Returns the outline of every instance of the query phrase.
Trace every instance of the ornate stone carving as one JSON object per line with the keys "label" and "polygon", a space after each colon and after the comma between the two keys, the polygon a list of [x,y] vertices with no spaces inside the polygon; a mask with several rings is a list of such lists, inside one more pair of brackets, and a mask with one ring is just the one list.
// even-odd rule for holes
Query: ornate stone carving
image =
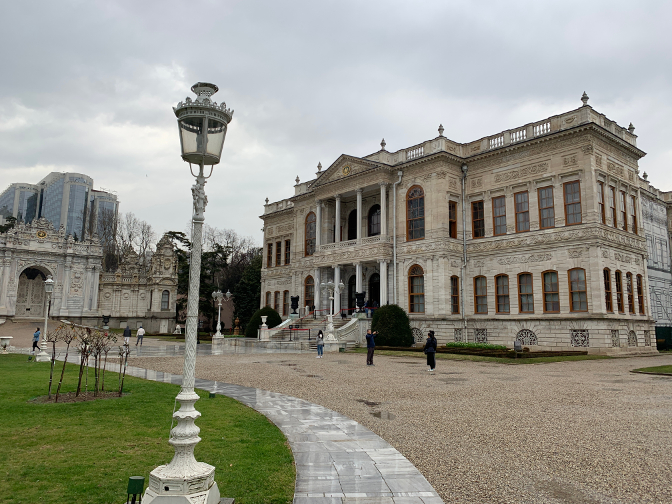
{"label": "ornate stone carving", "polygon": [[589,331],[586,329],[571,329],[570,332],[570,338],[571,346],[576,347],[589,347]]}
{"label": "ornate stone carving", "polygon": [[593,153],[593,148],[592,144],[588,144],[581,147],[582,151],[583,151],[584,155],[588,155]]}
{"label": "ornate stone carving", "polygon": [[495,174],[495,182],[497,183],[506,182],[510,180],[515,180],[538,174],[545,173],[548,169],[548,162],[544,162],[538,164],[510,170]]}
{"label": "ornate stone carving", "polygon": [[569,249],[568,252],[568,257],[574,259],[583,257],[584,248],[576,248],[574,249]]}
{"label": "ornate stone carving", "polygon": [[479,178],[472,179],[471,182],[471,188],[474,189],[478,189],[483,187],[483,182],[482,177],[477,177]]}
{"label": "ornate stone carving", "polygon": [[633,261],[630,255],[624,254],[618,252],[614,252],[614,260],[625,264],[629,264]]}
{"label": "ornate stone carving", "polygon": [[624,171],[622,166],[619,166],[612,162],[608,162],[607,165],[607,171],[621,178],[625,177],[624,176]]}
{"label": "ornate stone carving", "polygon": [[528,329],[522,329],[517,333],[516,337],[516,341],[520,342],[524,345],[538,345],[538,339],[535,333]]}
{"label": "ornate stone carving", "polygon": [[563,157],[563,166],[566,167],[573,166],[577,164],[576,154],[573,154],[568,156]]}
{"label": "ornate stone carving", "polygon": [[552,259],[552,253],[538,253],[536,254],[502,257],[497,260],[498,264],[502,265],[519,264],[523,264],[530,263],[547,261]]}

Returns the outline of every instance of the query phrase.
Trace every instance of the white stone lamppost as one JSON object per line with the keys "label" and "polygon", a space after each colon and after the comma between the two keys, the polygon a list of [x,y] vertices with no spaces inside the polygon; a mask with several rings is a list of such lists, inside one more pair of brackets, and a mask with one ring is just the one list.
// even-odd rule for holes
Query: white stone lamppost
{"label": "white stone lamppost", "polygon": [[[172,415],[178,424],[171,430],[169,442],[175,449],[174,457],[169,464],[157,467],[150,473],[149,482],[143,501],[147,504],[218,504],[220,500],[219,488],[214,480],[215,467],[195,460],[194,447],[200,440],[199,434],[200,430],[194,423],[201,416],[194,406],[199,397],[194,390],[202,242],[202,229],[207,198],[204,189],[206,179],[211,176],[214,165],[219,163],[228,125],[232,119],[233,111],[226,108],[226,103],[218,105],[209,98],[219,90],[215,84],[198,82],[191,89],[198,97],[194,100],[188,98],[173,108],[178,121],[182,159],[189,163],[191,173],[197,180],[191,189],[193,198],[192,237],[192,248],[190,261],[185,350],[182,385],[176,400],[180,402],[180,409]],[[211,166],[209,176],[204,176],[204,168],[207,164]],[[198,173],[194,174],[192,164],[198,166]]]}
{"label": "white stone lamppost", "polygon": [[325,340],[331,341],[336,340],[334,333],[333,317],[334,313],[334,295],[340,295],[345,286],[342,281],[336,286],[331,280],[326,283],[322,283],[321,286],[322,289],[328,291],[329,296],[330,306],[328,318],[328,323],[327,323]]}
{"label": "white stone lamppost", "polygon": [[218,302],[218,316],[217,331],[215,335],[213,335],[213,339],[223,339],[223,335],[221,333],[221,315],[222,299],[225,298],[224,300],[227,302],[231,300],[232,295],[228,289],[225,295],[220,291],[222,290],[218,290],[212,293],[212,297]]}
{"label": "white stone lamppost", "polygon": [[47,345],[46,339],[47,331],[48,317],[50,306],[50,301],[55,282],[50,274],[44,282],[45,292],[47,296],[46,302],[43,331],[40,343],[40,351],[36,357],[36,362],[46,362],[50,361],[50,358],[46,351]]}

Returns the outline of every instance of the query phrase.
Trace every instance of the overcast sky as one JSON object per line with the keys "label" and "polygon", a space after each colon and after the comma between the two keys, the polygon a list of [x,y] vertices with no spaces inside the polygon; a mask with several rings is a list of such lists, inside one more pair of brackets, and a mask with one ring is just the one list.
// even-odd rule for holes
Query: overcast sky
{"label": "overcast sky", "polygon": [[191,214],[191,175],[180,157],[176,121],[171,107],[191,95],[190,86],[198,81],[214,82],[221,90],[213,98],[236,110],[226,138],[222,160],[205,188],[209,199],[205,222],[261,240],[263,202],[292,196],[295,176],[304,181],[314,177],[318,161],[326,168],[342,153],[363,156],[378,150],[383,136],[390,152],[436,137],[441,122],[449,139],[467,142],[578,107],[584,89],[590,97],[590,105],[621,125],[635,124],[639,147],[648,153],[639,163],[656,187],[672,191],[672,1],[426,1],[156,1],[2,1],[2,29],[0,33],[0,191],[11,182],[36,182],[52,171],[76,171],[92,176],[95,187],[116,190],[123,212],[132,211],[159,231],[184,230]]}

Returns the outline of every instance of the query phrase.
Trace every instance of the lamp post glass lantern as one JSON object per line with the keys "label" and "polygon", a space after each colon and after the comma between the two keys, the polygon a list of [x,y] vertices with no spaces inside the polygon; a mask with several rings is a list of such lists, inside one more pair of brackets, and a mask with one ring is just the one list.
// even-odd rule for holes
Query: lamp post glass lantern
{"label": "lamp post glass lantern", "polygon": [[[197,181],[191,188],[193,201],[192,230],[192,248],[189,265],[189,279],[185,341],[185,352],[182,385],[176,400],[180,402],[180,409],[172,415],[177,424],[171,431],[169,442],[175,449],[174,457],[169,464],[160,466],[151,471],[148,486],[143,501],[147,504],[190,504],[197,502],[204,504],[218,504],[220,497],[218,487],[214,480],[215,467],[203,462],[197,462],[194,456],[194,447],[200,440],[199,434],[200,430],[194,423],[201,416],[194,406],[199,397],[194,391],[201,261],[202,243],[202,230],[207,199],[204,188],[207,180],[211,175],[215,164],[219,163],[228,125],[232,119],[233,111],[226,108],[225,102],[220,105],[210,99],[219,89],[215,84],[198,82],[190,89],[198,96],[193,100],[189,97],[172,109],[177,117],[182,159],[189,163],[190,171]],[[210,173],[206,177],[203,168],[210,165]],[[192,165],[199,167],[195,174]]]}
{"label": "lamp post glass lantern", "polygon": [[49,356],[46,351],[47,346],[46,337],[47,335],[48,315],[50,307],[50,300],[55,283],[51,275],[48,275],[44,283],[45,292],[47,296],[46,300],[44,318],[44,323],[42,336],[40,342],[40,351],[36,357],[36,362],[46,362],[50,360]]}

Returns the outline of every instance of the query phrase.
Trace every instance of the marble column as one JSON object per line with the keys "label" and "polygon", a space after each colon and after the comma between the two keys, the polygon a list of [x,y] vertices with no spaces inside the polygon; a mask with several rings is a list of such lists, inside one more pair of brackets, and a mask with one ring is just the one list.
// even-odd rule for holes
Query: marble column
{"label": "marble column", "polygon": [[380,196],[381,218],[381,223],[380,230],[383,237],[387,235],[387,198],[386,200],[387,192],[387,183],[383,182],[380,185]]}
{"label": "marble column", "polygon": [[335,237],[334,242],[338,244],[341,240],[341,230],[340,232],[341,226],[341,196],[336,194],[335,199]]}
{"label": "marble column", "polygon": [[384,306],[388,301],[388,285],[387,260],[379,260],[380,268],[380,274],[379,272],[380,280],[380,306]]}
{"label": "marble column", "polygon": [[[341,308],[341,294],[336,294],[335,292],[334,297],[334,314],[338,315]],[[334,270],[334,285],[336,289],[341,280],[340,269],[340,265],[333,266]]]}
{"label": "marble column", "polygon": [[314,276],[314,301],[316,309],[321,309],[320,300],[321,285],[320,287],[321,280],[321,273],[320,268],[316,268]]}
{"label": "marble column", "polygon": [[362,235],[362,189],[360,188],[356,190],[357,198],[357,227],[356,232],[357,230],[356,238],[358,243],[362,242],[361,241]]}
{"label": "marble column", "polygon": [[319,249],[321,244],[322,220],[322,201],[317,199],[316,204],[316,253]]}
{"label": "marble column", "polygon": [[356,275],[355,273],[356,281],[356,292],[360,293],[361,291],[362,293],[362,265],[360,262],[356,262],[358,263],[355,263],[356,269]]}

